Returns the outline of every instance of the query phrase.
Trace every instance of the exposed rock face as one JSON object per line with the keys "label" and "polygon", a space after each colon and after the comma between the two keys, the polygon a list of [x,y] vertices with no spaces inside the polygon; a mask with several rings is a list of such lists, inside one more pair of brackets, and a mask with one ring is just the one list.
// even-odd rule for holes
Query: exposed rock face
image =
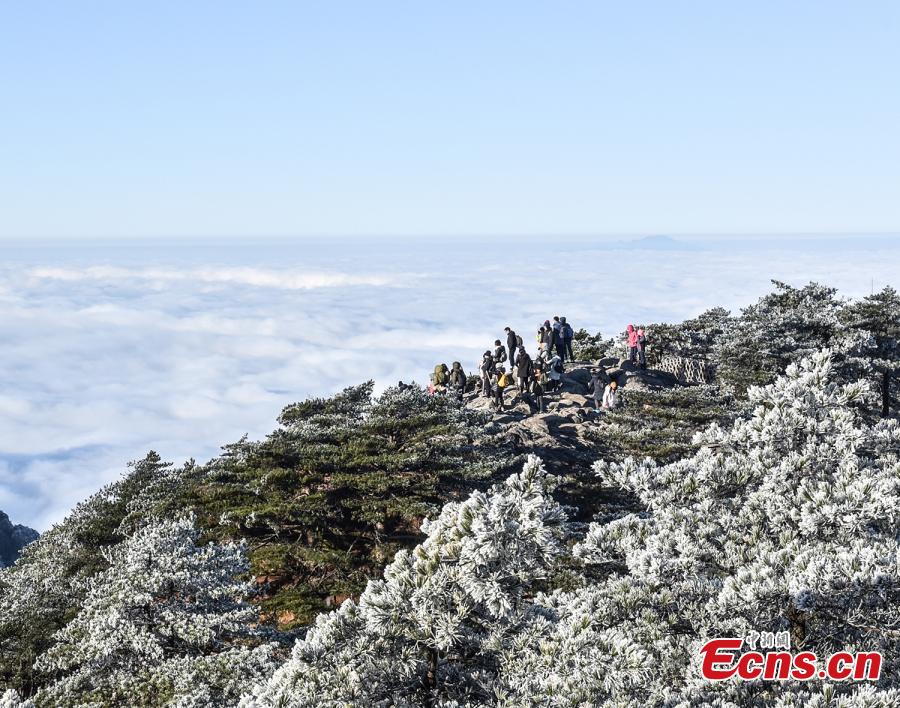
{"label": "exposed rock face", "polygon": [[6,567],[14,563],[25,546],[38,538],[38,533],[32,529],[21,525],[13,525],[6,514],[0,510],[0,567]]}

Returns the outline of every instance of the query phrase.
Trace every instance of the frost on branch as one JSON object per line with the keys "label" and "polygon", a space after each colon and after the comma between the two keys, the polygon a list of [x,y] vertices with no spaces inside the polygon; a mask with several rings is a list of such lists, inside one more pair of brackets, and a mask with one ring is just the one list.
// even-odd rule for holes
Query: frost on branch
{"label": "frost on branch", "polygon": [[37,667],[57,678],[38,693],[38,704],[66,704],[84,703],[162,705],[168,702],[183,706],[220,704],[234,698],[247,684],[272,670],[272,645],[252,646],[252,625],[256,620],[256,609],[244,601],[250,586],[236,578],[248,571],[243,544],[197,546],[198,535],[191,518],[151,522],[118,545],[104,551],[109,568],[89,579],[82,608],[75,618],[54,635],[54,644],[36,661]]}
{"label": "frost on branch", "polygon": [[[643,610],[650,624],[642,631],[669,637],[672,627],[683,627],[683,651],[661,654],[661,673],[680,677],[685,693],[661,692],[655,697],[692,706],[724,695],[742,705],[771,699],[774,694],[800,690],[793,684],[710,685],[701,681],[685,657],[696,657],[700,640],[717,636],[743,636],[752,631],[789,630],[794,650],[812,650],[823,656],[838,650],[882,651],[885,661],[882,673],[888,683],[897,675],[900,655],[900,587],[898,530],[900,519],[900,430],[896,421],[883,421],[872,427],[860,418],[854,403],[867,393],[865,383],[835,384],[830,352],[821,352],[791,367],[773,385],[748,390],[754,413],[727,431],[713,427],[696,438],[704,446],[694,457],[663,466],[628,459],[622,464],[597,463],[595,469],[605,480],[636,493],[648,513],[627,516],[606,525],[593,525],[574,554],[605,577],[611,603],[616,576],[629,581],[620,591],[648,598],[664,592],[672,622],[666,630],[653,606]],[[836,693],[853,691],[853,684],[843,684]],[[805,690],[818,691],[813,681]]]}

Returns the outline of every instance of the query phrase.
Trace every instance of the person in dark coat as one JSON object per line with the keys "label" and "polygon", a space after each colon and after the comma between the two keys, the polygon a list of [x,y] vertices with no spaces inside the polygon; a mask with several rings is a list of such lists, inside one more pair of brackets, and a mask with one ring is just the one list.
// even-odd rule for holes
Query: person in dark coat
{"label": "person in dark coat", "polygon": [[516,368],[517,386],[520,392],[524,394],[527,391],[528,385],[533,375],[533,363],[531,357],[522,346],[518,351]]}
{"label": "person in dark coat", "polygon": [[499,339],[494,341],[495,346],[493,356],[495,364],[500,364],[506,362],[507,358],[507,352]]}
{"label": "person in dark coat", "polygon": [[517,334],[508,326],[503,329],[506,334],[507,344],[507,350],[509,353],[509,361],[510,367],[514,367],[517,348]]}
{"label": "person in dark coat", "polygon": [[529,392],[534,402],[535,412],[544,413],[544,394],[543,373],[540,369],[535,369],[529,387]]}
{"label": "person in dark coat", "polygon": [[566,318],[564,316],[560,318],[561,325],[560,332],[564,345],[564,349],[569,360],[574,362],[574,356],[572,344],[574,337],[574,331],[569,323],[567,323]]}
{"label": "person in dark coat", "polygon": [[554,347],[557,354],[564,363],[566,357],[565,344],[562,335],[562,324],[559,317],[555,315],[552,327],[552,345],[551,352]]}
{"label": "person in dark coat", "polygon": [[492,355],[490,351],[486,351],[483,356],[479,369],[481,375],[482,385],[482,396],[487,397],[491,396],[491,378],[495,371],[495,363]]}

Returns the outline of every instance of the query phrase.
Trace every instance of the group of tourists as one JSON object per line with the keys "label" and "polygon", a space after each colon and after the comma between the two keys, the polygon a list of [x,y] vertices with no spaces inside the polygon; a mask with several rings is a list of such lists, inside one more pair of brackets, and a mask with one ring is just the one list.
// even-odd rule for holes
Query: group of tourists
{"label": "group of tourists", "polygon": [[495,340],[493,350],[485,351],[479,364],[480,388],[481,395],[490,398],[495,409],[499,411],[505,408],[504,396],[507,389],[515,387],[516,391],[512,401],[523,400],[533,412],[544,412],[546,394],[552,393],[559,387],[564,371],[564,360],[572,357],[572,341],[574,333],[564,317],[556,316],[552,325],[548,319],[537,330],[538,354],[533,358],[527,351],[522,337],[509,326],[504,328],[505,342],[500,339]]}
{"label": "group of tourists", "polygon": [[554,351],[560,358],[562,362],[574,359],[572,344],[574,337],[574,332],[571,326],[567,322],[565,317],[555,316],[552,323],[548,319],[540,326],[537,335],[540,351],[552,355]]}
{"label": "group of tourists", "polygon": [[[516,389],[511,402],[525,401],[533,413],[544,412],[546,396],[559,388],[565,369],[565,362],[574,360],[573,346],[574,332],[566,317],[556,316],[539,326],[536,335],[538,352],[534,358],[526,351],[523,338],[508,326],[504,328],[504,339],[495,339],[493,348],[484,352],[478,367],[480,387],[476,386],[481,396],[490,398],[494,410],[501,411],[506,407],[505,394],[507,390]],[[593,400],[595,413],[614,408],[619,404],[617,381],[610,381],[600,368],[591,369],[588,392]],[[451,369],[444,364],[437,365],[432,376],[432,390],[449,392],[462,400],[469,382],[460,362],[453,362]],[[647,340],[644,330],[629,324],[626,333],[629,361],[646,369],[645,351]]]}

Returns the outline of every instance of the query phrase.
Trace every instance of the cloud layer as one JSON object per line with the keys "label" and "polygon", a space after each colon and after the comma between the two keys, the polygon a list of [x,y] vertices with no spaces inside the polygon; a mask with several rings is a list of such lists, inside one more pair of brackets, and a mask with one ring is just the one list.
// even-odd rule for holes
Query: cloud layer
{"label": "cloud layer", "polygon": [[631,321],[681,320],[718,304],[735,310],[767,292],[772,277],[798,285],[816,279],[838,287],[847,296],[859,296],[888,283],[900,270],[900,250],[891,246],[860,249],[795,249],[776,242],[750,249],[621,250],[549,241],[518,244],[457,243],[452,240],[424,247],[396,243],[198,250],[158,247],[138,251],[30,249],[0,266],[0,505],[13,520],[42,530],[65,515],[72,505],[124,471],[126,462],[154,449],[169,460],[206,459],[242,435],[265,436],[282,406],[311,395],[323,395],[372,377],[381,388],[400,379],[424,381],[436,361],[460,360],[470,369],[507,323],[531,337],[538,322],[561,313],[576,326],[613,335]]}

